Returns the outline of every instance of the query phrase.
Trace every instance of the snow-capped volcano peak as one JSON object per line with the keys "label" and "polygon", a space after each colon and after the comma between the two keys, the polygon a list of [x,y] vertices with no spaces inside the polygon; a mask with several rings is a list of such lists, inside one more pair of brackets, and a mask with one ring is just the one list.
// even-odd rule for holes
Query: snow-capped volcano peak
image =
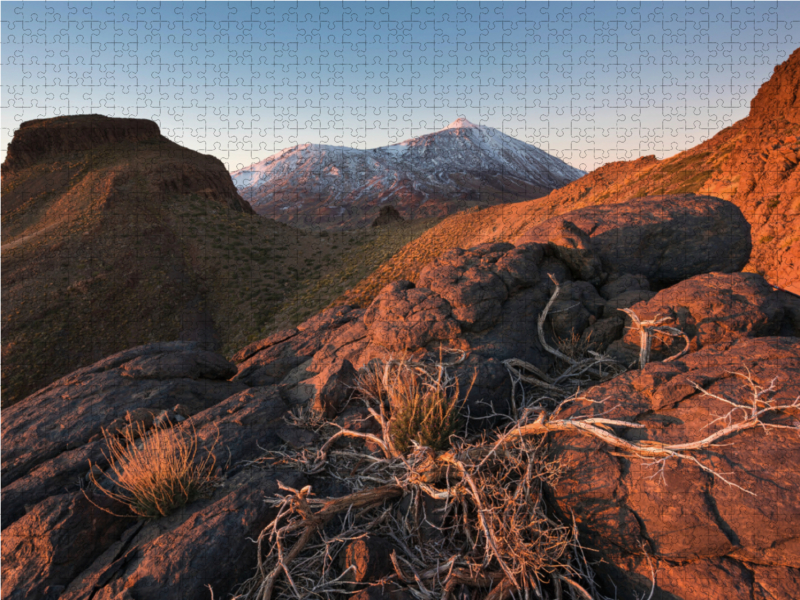
{"label": "snow-capped volcano peak", "polygon": [[472,123],[467,119],[462,116],[451,123],[443,129],[452,129],[473,128],[477,129],[481,127]]}
{"label": "snow-capped volcano peak", "polygon": [[471,206],[532,199],[581,177],[585,173],[530,144],[485,125],[475,125],[462,116],[443,129],[388,146],[371,149],[359,149],[318,144],[297,145],[231,174],[233,180],[242,195],[258,213],[289,223],[314,225],[324,222],[353,225],[359,218],[389,202],[408,217],[437,216]]}

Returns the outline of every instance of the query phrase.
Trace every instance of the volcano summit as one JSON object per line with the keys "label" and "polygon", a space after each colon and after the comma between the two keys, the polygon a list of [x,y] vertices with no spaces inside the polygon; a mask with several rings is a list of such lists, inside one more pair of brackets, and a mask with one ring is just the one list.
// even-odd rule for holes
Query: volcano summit
{"label": "volcano summit", "polygon": [[370,223],[378,214],[380,207],[388,203],[397,207],[404,218],[443,216],[465,208],[538,198],[586,174],[538,148],[487,126],[474,124],[464,118],[459,118],[440,131],[375,149],[362,149],[316,144],[305,144],[286,149],[231,175],[241,194],[259,214],[296,226],[349,227]]}

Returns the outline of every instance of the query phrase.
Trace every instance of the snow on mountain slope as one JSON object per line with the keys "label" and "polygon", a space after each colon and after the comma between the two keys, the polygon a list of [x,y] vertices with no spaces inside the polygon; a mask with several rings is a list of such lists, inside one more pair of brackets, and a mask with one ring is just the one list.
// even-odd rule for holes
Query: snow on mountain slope
{"label": "snow on mountain slope", "polygon": [[381,205],[388,203],[394,204],[405,218],[445,215],[472,206],[485,206],[540,197],[586,174],[535,147],[489,127],[474,124],[461,117],[442,130],[393,145],[366,150],[327,145],[305,144],[286,149],[246,168],[232,173],[232,179],[242,195],[259,214],[299,226],[330,227],[354,226],[370,222],[377,214]]}

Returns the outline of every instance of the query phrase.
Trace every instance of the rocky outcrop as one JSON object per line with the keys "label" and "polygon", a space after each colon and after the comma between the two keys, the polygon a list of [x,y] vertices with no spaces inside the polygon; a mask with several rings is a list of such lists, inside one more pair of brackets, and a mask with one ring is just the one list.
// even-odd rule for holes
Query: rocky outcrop
{"label": "rocky outcrop", "polygon": [[[180,411],[190,415],[203,411],[244,388],[242,384],[226,381],[235,371],[222,357],[198,349],[197,344],[189,342],[173,342],[144,346],[125,351],[62,378],[21,403],[3,410],[2,430],[3,528],[24,513],[24,506],[35,504],[63,486],[69,487],[87,473],[87,461],[102,462],[102,432],[136,411],[148,410],[158,414],[178,406]],[[141,369],[142,364],[149,366],[149,373]]]}
{"label": "rocky outcrop", "polygon": [[[603,444],[582,436],[559,434],[551,438],[550,450],[569,466],[553,492],[555,501],[565,515],[575,515],[587,545],[598,550],[605,562],[598,568],[621,592],[620,598],[632,598],[635,591],[647,591],[654,571],[658,598],[696,598],[692,585],[703,582],[703,594],[710,598],[791,598],[800,565],[800,505],[794,492],[800,484],[800,476],[794,466],[800,458],[800,444],[795,431],[756,428],[725,439],[725,445],[700,454],[697,462],[674,459],[651,463],[622,457]],[[723,398],[747,406],[758,391],[774,388],[759,400],[791,405],[800,389],[800,338],[752,337],[712,345],[671,363],[656,362],[588,390],[584,397],[602,404],[583,403],[564,413],[564,417],[595,415],[602,411],[604,417],[643,424],[646,430],[630,429],[623,436],[630,440],[647,439],[670,443],[702,439],[728,424],[722,417],[733,409]],[[791,425],[800,415],[775,416],[771,423]],[[723,475],[724,480],[703,469],[709,469]]]}
{"label": "rocky outcrop", "polygon": [[800,92],[798,86],[800,79],[800,50],[795,50],[788,60],[776,66],[772,77],[759,88],[758,92],[751,102],[749,118],[755,121],[770,122],[783,119],[794,124],[800,124]]}
{"label": "rocky outcrop", "polygon": [[[780,334],[787,316],[785,299],[760,276],[752,273],[710,273],[691,278],[655,294],[652,298],[632,305],[631,310],[643,321],[664,317],[689,336],[691,351],[717,343],[731,341],[745,337],[760,337]],[[662,359],[678,353],[686,344],[682,338],[655,336],[652,343],[653,358]],[[611,353],[622,352],[625,347],[629,349],[635,348],[634,355],[638,355],[639,332],[630,327],[631,319],[626,315],[627,332]]]}
{"label": "rocky outcrop", "polygon": [[[347,492],[340,481],[273,468],[257,460],[265,449],[305,449],[322,435],[285,422],[288,410],[312,407],[338,425],[375,434],[377,425],[364,407],[350,402],[358,377],[396,357],[448,362],[463,394],[466,425],[473,431],[484,429],[511,412],[511,382],[504,360],[517,357],[551,374],[556,361],[539,340],[538,320],[559,285],[543,327],[544,341],[568,350],[578,344],[624,358],[638,358],[637,335],[620,309],[629,307],[644,321],[661,315],[690,338],[688,352],[678,360],[660,362],[681,348],[655,339],[651,363],[581,391],[584,400],[568,404],[560,417],[601,416],[642,425],[619,430],[626,440],[674,443],[702,438],[725,427],[727,412],[748,410],[748,402],[792,404],[800,386],[800,307],[797,297],[774,289],[758,274],[711,271],[725,261],[714,232],[705,232],[706,260],[676,261],[671,252],[617,265],[604,243],[566,226],[555,241],[579,240],[566,251],[558,243],[488,244],[449,252],[422,268],[416,285],[404,279],[386,286],[367,309],[338,306],[239,350],[231,363],[191,342],[156,343],[121,352],[71,374],[3,412],[3,598],[97,599],[183,597],[225,596],[254,573],[257,535],[276,513],[263,499],[278,492],[278,481],[297,489],[309,483],[320,498]],[[701,581],[711,597],[791,599],[800,568],[800,505],[796,496],[800,442],[793,430],[751,428],[687,459],[672,458],[651,465],[623,455],[589,436],[559,432],[549,436],[547,450],[560,460],[565,472],[547,491],[549,502],[565,522],[576,519],[584,547],[592,548],[604,586],[624,600],[649,587],[652,572],[661,598],[694,599],[688,577]],[[197,436],[201,451],[214,454],[218,484],[210,494],[157,521],[126,519],[126,507],[110,503],[95,487],[109,467],[103,431],[115,434],[161,423]],[[392,541],[375,538],[354,539],[339,558],[357,598],[408,597],[408,592],[393,584],[369,585],[392,573]],[[613,221],[624,244],[636,242],[625,231],[656,231],[665,239],[675,239],[687,222],[679,218],[638,228],[639,215]],[[800,412],[785,411],[764,417],[772,425],[796,426]],[[649,212],[666,215],[676,199],[648,200]],[[666,288],[667,273],[681,281]],[[571,224],[589,217],[575,213]],[[724,202],[708,202],[725,212]]]}
{"label": "rocky outcrop", "polygon": [[[628,331],[622,340],[625,315],[617,309],[632,307],[642,311],[641,319],[652,317],[643,304],[647,300],[662,306],[670,298],[704,304],[700,312],[725,314],[736,336],[778,334],[789,314],[781,308],[786,302],[759,275],[715,273],[740,269],[746,262],[749,249],[749,225],[733,205],[718,199],[688,195],[651,198],[625,205],[616,213],[604,207],[591,207],[570,213],[567,226],[561,217],[556,218],[557,234],[553,240],[546,235],[549,225],[530,231],[519,240],[540,240],[521,244],[489,243],[467,249],[452,249],[422,268],[415,284],[402,280],[387,285],[365,311],[336,306],[293,330],[279,333],[240,352],[236,380],[252,385],[284,384],[298,398],[317,398],[321,387],[333,385],[329,377],[319,377],[339,361],[346,360],[358,371],[370,361],[405,353],[418,359],[434,359],[442,348],[467,354],[455,371],[466,388],[476,375],[468,403],[472,415],[485,415],[491,406],[500,411],[508,405],[509,383],[502,360],[517,357],[547,371],[554,358],[540,347],[536,323],[554,288],[550,275],[562,285],[544,328],[550,344],[580,339],[595,349],[607,349],[627,364],[638,356],[634,332]],[[695,320],[704,332],[713,326],[700,313],[689,323],[677,307],[669,315],[695,339]],[[746,290],[765,311],[760,318],[735,304]],[[671,281],[683,282],[656,295],[650,285],[666,286]],[[753,319],[750,333],[741,328],[750,315]],[[724,281],[733,288],[726,294],[722,289]],[[613,243],[632,254],[626,257]],[[579,238],[580,242],[572,245],[566,240]],[[712,340],[730,339],[719,335]]]}
{"label": "rocky outcrop", "polygon": [[159,126],[151,120],[110,118],[102,115],[77,115],[43,119],[38,119],[22,123],[8,147],[6,158],[2,166],[3,174],[28,167],[39,161],[56,156],[97,149],[105,145],[126,142],[140,143],[157,141],[161,138]]}
{"label": "rocky outcrop", "polygon": [[643,275],[652,283],[660,286],[672,284],[691,276],[712,271],[733,272],[742,270],[751,256],[750,226],[738,207],[717,198],[690,194],[643,198],[615,205],[589,207],[570,212],[540,223],[516,238],[515,243],[539,242],[552,244],[557,256],[571,268],[574,276],[597,283],[605,279],[601,269],[608,273],[626,273]]}
{"label": "rocky outcrop", "polygon": [[381,227],[398,223],[401,223],[405,221],[396,208],[392,206],[382,206],[380,210],[379,214],[371,224],[372,227]]}
{"label": "rocky outcrop", "polygon": [[[282,417],[291,407],[275,386],[246,388],[243,384],[223,380],[231,374],[231,365],[221,357],[200,351],[193,344],[175,343],[147,346],[120,353],[58,381],[41,392],[3,412],[3,598],[113,598],[127,589],[136,598],[200,597],[208,593],[207,585],[224,594],[250,576],[255,562],[255,547],[251,541],[275,514],[261,499],[278,491],[277,480],[296,487],[304,481],[295,473],[242,468],[246,462],[258,457],[266,449],[284,444],[278,432],[285,426]],[[88,459],[96,466],[95,478],[103,482],[103,470],[108,468],[107,451],[100,431],[112,425],[117,415],[141,413],[145,408],[172,413],[175,428],[196,432],[200,449],[214,453],[219,479],[213,495],[158,521],[137,522],[128,516],[125,506],[110,501],[90,485]],[[131,378],[129,366],[150,365],[149,373],[135,368]],[[141,424],[152,428],[152,419]]]}

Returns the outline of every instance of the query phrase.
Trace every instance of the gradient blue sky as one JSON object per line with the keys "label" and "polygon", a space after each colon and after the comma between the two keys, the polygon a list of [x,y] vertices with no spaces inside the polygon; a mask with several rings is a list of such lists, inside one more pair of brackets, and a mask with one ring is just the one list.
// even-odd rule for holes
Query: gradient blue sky
{"label": "gradient blue sky", "polygon": [[233,171],[296,143],[315,142],[365,148],[389,144],[436,130],[461,116],[534,144],[587,171],[607,162],[654,154],[661,159],[693,146],[747,115],[750,98],[773,71],[800,43],[800,2],[648,3],[282,2],[278,3],[2,2],[2,87],[0,99],[2,154],[21,121],[80,112],[153,119],[168,137],[192,149],[216,155]]}

